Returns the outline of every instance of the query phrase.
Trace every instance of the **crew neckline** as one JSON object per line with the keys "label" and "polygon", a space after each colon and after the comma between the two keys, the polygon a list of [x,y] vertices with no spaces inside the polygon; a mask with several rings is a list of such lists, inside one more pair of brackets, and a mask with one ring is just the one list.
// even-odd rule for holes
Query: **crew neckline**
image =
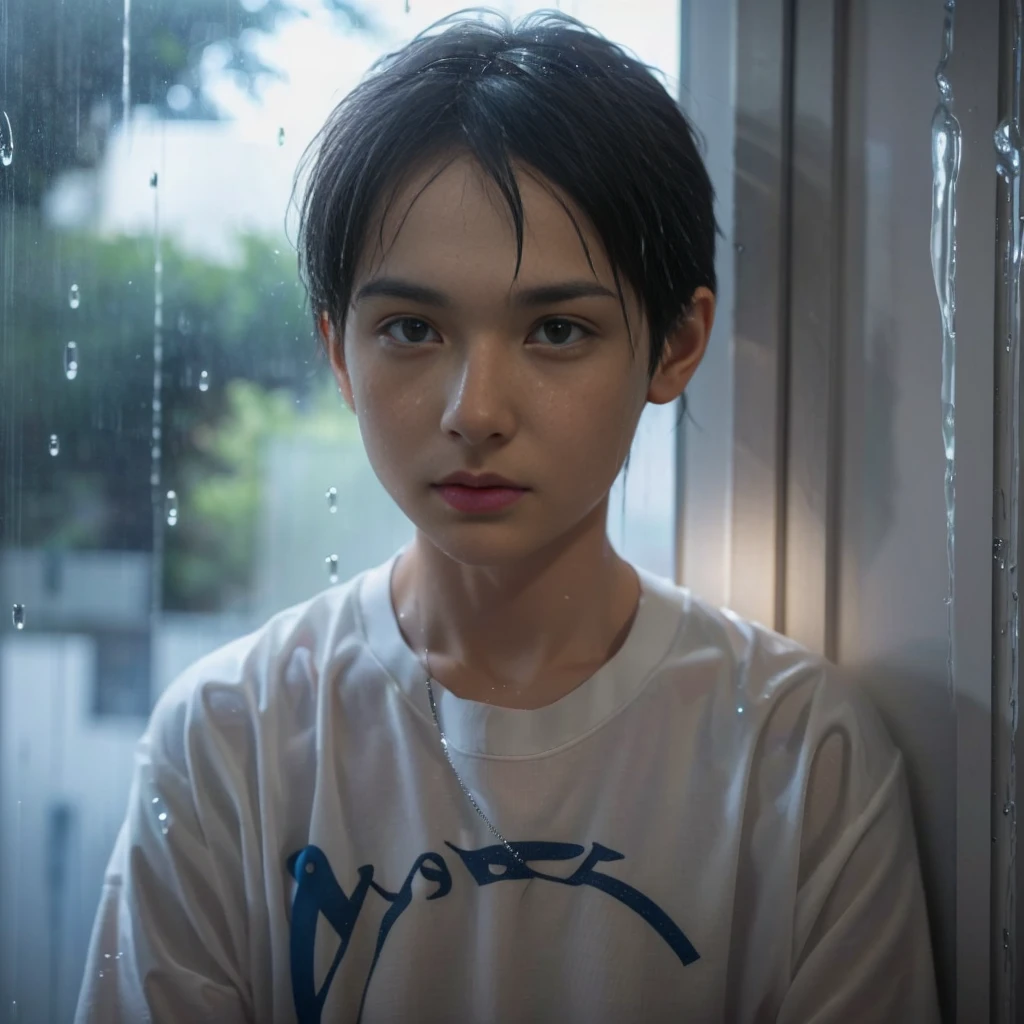
{"label": "crew neckline", "polygon": [[[653,671],[667,653],[686,613],[687,592],[670,581],[630,562],[639,577],[641,591],[638,609],[626,640],[615,655],[579,686],[553,703],[533,710],[501,707],[456,696],[435,679],[432,684],[437,711],[449,746],[463,754],[509,758],[541,756],[584,737],[622,710],[642,690]],[[357,600],[367,645],[410,704],[434,726],[426,685],[426,672],[420,659],[403,638],[391,598],[391,579],[394,568],[408,543],[383,563],[361,574]]]}

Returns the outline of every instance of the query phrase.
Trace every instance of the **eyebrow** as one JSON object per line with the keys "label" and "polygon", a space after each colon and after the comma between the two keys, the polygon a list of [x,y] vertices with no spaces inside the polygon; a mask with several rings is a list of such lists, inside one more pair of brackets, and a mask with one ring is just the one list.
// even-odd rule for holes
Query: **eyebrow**
{"label": "eyebrow", "polygon": [[[452,298],[437,289],[396,278],[383,277],[371,281],[360,288],[355,297],[355,304],[369,297],[384,296],[403,299],[441,308],[453,308],[456,303]],[[540,306],[585,297],[617,297],[610,290],[594,282],[582,280],[545,285],[518,291],[513,298],[513,304],[519,307]]]}

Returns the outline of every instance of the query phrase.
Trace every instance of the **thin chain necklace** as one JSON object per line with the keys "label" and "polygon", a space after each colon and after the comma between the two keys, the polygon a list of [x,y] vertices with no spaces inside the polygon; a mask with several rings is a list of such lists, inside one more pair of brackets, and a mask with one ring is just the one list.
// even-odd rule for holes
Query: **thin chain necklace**
{"label": "thin chain necklace", "polygon": [[[485,823],[490,831],[502,844],[516,862],[525,867],[525,862],[489,819],[461,777],[456,768],[450,752],[448,741],[441,724],[432,687],[432,676],[430,670],[428,656],[428,647],[424,647],[423,663],[426,670],[426,687],[430,706],[434,722],[439,734],[442,750],[461,788],[475,810]],[[630,620],[630,628],[635,619],[637,611]],[[641,602],[644,597],[641,591]]]}
{"label": "thin chain necklace", "polygon": [[492,833],[503,845],[516,862],[525,867],[525,863],[517,852],[492,823],[460,776],[456,768],[450,752],[448,741],[440,721],[432,687],[432,678],[428,658],[428,649],[424,646],[424,662],[427,674],[426,685],[432,715],[439,734],[442,749],[451,768],[461,788],[472,805]]}

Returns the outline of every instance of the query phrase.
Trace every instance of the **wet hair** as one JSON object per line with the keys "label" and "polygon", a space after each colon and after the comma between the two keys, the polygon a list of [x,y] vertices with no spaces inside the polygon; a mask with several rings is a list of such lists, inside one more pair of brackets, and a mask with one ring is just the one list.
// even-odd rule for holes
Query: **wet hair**
{"label": "wet hair", "polygon": [[[441,19],[401,49],[378,59],[357,87],[339,103],[302,157],[295,182],[310,168],[301,206],[298,240],[299,270],[315,321],[324,310],[335,328],[344,326],[360,255],[385,192],[390,193],[378,226],[383,251],[383,221],[394,198],[413,171],[444,163],[430,180],[461,155],[471,155],[499,187],[512,215],[517,239],[516,277],[522,261],[524,211],[511,162],[524,164],[566,194],[591,221],[611,263],[634,358],[636,352],[619,277],[622,273],[643,305],[650,331],[648,382],[658,369],[668,332],[688,314],[696,288],[716,289],[714,191],[689,121],[650,67],[572,17],[551,10],[531,13],[514,25],[498,11],[472,7]],[[591,255],[574,216],[573,221],[593,272]]]}

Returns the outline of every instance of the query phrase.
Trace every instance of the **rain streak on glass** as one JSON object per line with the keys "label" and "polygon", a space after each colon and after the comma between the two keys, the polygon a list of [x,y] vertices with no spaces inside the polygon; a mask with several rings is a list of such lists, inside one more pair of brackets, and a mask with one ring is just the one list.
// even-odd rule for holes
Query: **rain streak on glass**
{"label": "rain streak on glass", "polygon": [[72,341],[67,343],[64,354],[64,367],[67,380],[73,380],[77,377],[79,368],[78,357],[78,348],[76,342]]}
{"label": "rain streak on glass", "polygon": [[58,436],[55,434],[51,434],[49,440],[48,449],[51,456],[56,457],[59,453],[60,445]]}
{"label": "rain streak on glass", "polygon": [[284,127],[279,127],[277,135],[277,145],[280,147],[284,145],[285,141],[285,131]]}
{"label": "rain streak on glass", "polygon": [[201,392],[205,392],[209,390],[209,375],[208,371],[204,370],[200,374],[198,387]]}
{"label": "rain streak on glass", "polygon": [[12,609],[12,619],[14,627],[19,631],[24,629],[25,621],[25,607],[23,604],[15,603]]}
{"label": "rain streak on glass", "polygon": [[330,583],[334,584],[338,582],[338,557],[335,553],[325,558],[325,563],[327,568]]}
{"label": "rain streak on glass", "polygon": [[0,110],[0,164],[5,167],[9,167],[13,160],[14,149],[13,144],[13,134],[8,116],[4,111]]}
{"label": "rain streak on glass", "polygon": [[79,286],[73,283],[70,287],[69,294],[69,307],[74,310],[79,308],[80,302],[80,293]]}
{"label": "rain streak on glass", "polygon": [[178,498],[175,490],[168,490],[166,497],[166,521],[168,526],[175,526],[178,521]]}
{"label": "rain streak on glass", "polygon": [[954,99],[952,85],[946,71],[953,53],[955,4],[952,0],[946,0],[942,36],[942,51],[935,75],[938,97],[931,124],[932,184],[931,263],[942,323],[941,392],[942,417],[941,430],[946,461],[944,490],[945,494],[947,537],[947,691],[951,697],[954,689],[952,636],[954,588],[956,481],[955,429],[956,297],[956,190],[960,166],[962,141],[961,126],[953,111]]}
{"label": "rain streak on glass", "polygon": [[131,20],[131,0],[124,0],[124,9],[122,39],[122,117],[125,123],[129,122],[130,106],[131,55],[130,44],[131,34],[130,30]]}
{"label": "rain streak on glass", "polygon": [[332,486],[326,491],[326,498],[329,511],[333,514],[337,512],[337,488]]}

